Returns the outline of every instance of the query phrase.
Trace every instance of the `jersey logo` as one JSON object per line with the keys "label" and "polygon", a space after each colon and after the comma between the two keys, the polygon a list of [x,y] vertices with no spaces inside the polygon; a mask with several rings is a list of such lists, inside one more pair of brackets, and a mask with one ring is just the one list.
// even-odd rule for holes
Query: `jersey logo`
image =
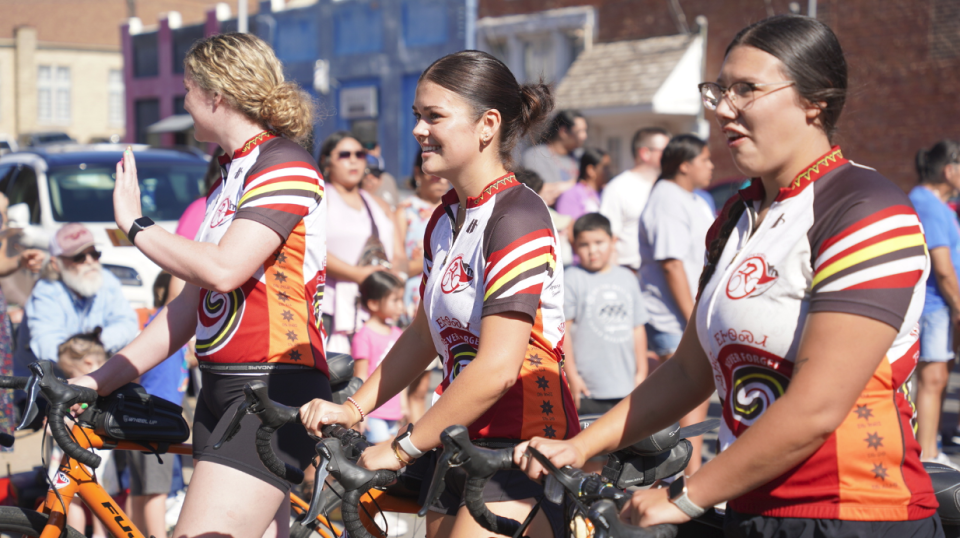
{"label": "jersey logo", "polygon": [[451,261],[443,276],[441,283],[441,289],[443,293],[448,294],[459,292],[468,288],[474,277],[474,270],[462,259],[463,255],[459,255]]}
{"label": "jersey logo", "polygon": [[467,229],[467,233],[472,233],[476,228],[478,223],[477,219],[473,219],[469,225]]}
{"label": "jersey logo", "polygon": [[785,222],[785,217],[782,213],[777,220],[776,220],[771,228],[771,229],[775,228],[781,223]]}
{"label": "jersey logo", "polygon": [[211,220],[210,228],[214,228],[223,224],[229,216],[236,213],[236,205],[231,203],[229,199],[225,199],[217,208]]}
{"label": "jersey logo", "polygon": [[778,277],[778,272],[773,266],[767,264],[764,255],[758,254],[750,257],[743,261],[732,274],[727,284],[726,293],[728,297],[734,300],[759,296],[775,284]]}

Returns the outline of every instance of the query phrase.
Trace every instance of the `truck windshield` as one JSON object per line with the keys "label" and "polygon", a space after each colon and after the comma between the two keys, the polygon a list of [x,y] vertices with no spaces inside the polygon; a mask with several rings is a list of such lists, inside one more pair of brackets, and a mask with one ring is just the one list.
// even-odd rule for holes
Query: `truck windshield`
{"label": "truck windshield", "polygon": [[[52,168],[47,172],[53,218],[60,222],[110,222],[114,221],[113,202],[113,191],[115,179],[115,171],[112,166],[94,165],[73,165]],[[141,207],[144,215],[156,221],[177,221],[188,205],[201,196],[206,165],[185,163],[170,164],[164,163],[138,163],[137,170],[141,194]]]}

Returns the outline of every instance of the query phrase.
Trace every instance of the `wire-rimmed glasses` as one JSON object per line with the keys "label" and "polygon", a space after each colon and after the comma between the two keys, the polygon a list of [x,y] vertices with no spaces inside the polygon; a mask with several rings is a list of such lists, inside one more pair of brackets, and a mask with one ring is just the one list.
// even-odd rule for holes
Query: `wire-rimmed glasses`
{"label": "wire-rimmed glasses", "polygon": [[796,83],[795,81],[777,81],[779,82],[763,83],[737,82],[726,88],[714,82],[705,82],[698,85],[704,105],[708,110],[716,110],[724,96],[728,97],[732,106],[739,110],[743,110],[749,107],[754,99],[754,94],[756,89],[772,86],[785,85],[792,85]]}

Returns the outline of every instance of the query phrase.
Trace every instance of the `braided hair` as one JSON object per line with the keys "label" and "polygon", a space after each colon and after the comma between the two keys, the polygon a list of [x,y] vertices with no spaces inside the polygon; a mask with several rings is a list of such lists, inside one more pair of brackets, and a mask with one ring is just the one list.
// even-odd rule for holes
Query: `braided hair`
{"label": "braided hair", "polygon": [[728,240],[747,207],[747,203],[739,192],[728,200],[721,212],[721,216],[715,221],[707,235],[709,242],[707,246],[707,259],[699,280],[697,296],[698,301],[706,285],[711,279]]}

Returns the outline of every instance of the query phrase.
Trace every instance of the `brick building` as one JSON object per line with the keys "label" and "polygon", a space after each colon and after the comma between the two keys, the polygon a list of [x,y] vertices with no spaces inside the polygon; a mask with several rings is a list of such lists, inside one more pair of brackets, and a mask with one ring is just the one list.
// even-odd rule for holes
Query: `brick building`
{"label": "brick building", "polygon": [[[960,1],[948,0],[815,0],[816,16],[833,28],[846,52],[850,76],[850,91],[837,138],[849,158],[876,169],[905,188],[914,184],[913,158],[918,148],[927,147],[942,138],[960,138],[960,109],[949,93],[960,84]],[[604,43],[682,34],[695,29],[695,17],[705,15],[708,24],[705,52],[705,76],[712,80],[718,73],[724,50],[738,30],[769,15],[790,12],[791,2],[784,0],[680,0],[674,3],[666,0],[481,0],[478,11],[478,27],[483,27],[486,18],[502,18],[587,5],[595,9],[595,42]],[[710,140],[718,178],[739,175],[715,127]],[[806,15],[810,2],[794,2],[794,8]],[[715,126],[711,113],[705,118]]]}
{"label": "brick building", "polygon": [[206,8],[216,2],[208,0],[0,0],[0,136],[16,137],[33,132],[62,131],[83,142],[123,135],[125,131],[123,65],[118,27],[130,17],[136,16],[145,24],[155,24],[160,13],[179,11],[183,16],[202,17]]}

